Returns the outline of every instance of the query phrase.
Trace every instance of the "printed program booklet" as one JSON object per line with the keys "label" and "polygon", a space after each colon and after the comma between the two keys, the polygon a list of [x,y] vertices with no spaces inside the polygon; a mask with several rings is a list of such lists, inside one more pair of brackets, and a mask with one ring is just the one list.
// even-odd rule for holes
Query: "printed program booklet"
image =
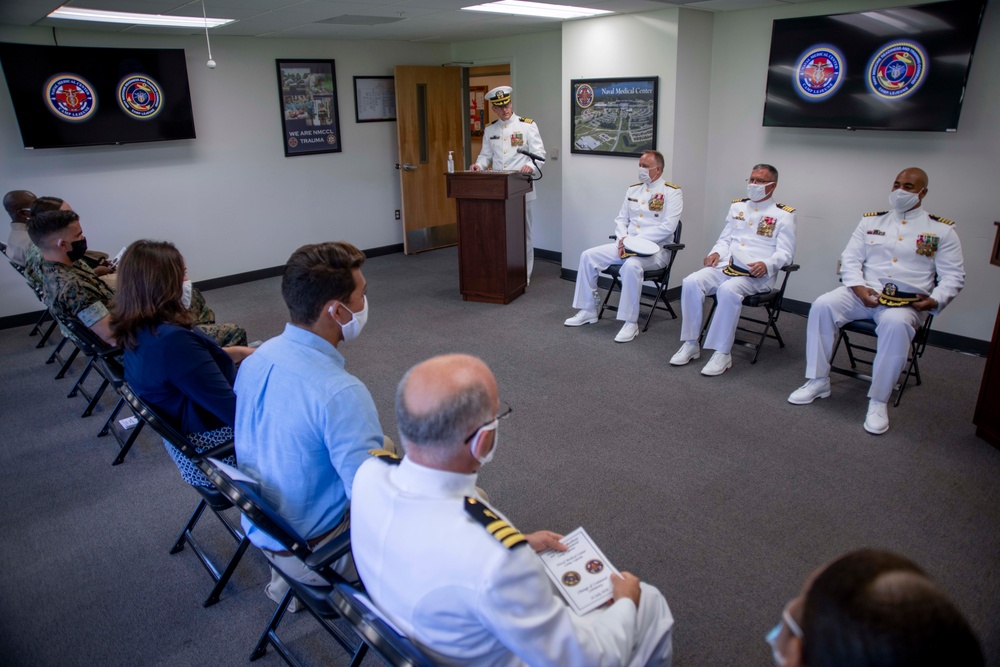
{"label": "printed program booklet", "polygon": [[547,550],[539,554],[547,573],[572,609],[579,615],[584,615],[612,600],[611,573],[619,574],[618,570],[612,565],[583,528],[581,527],[562,537],[561,542],[568,547],[567,551]]}

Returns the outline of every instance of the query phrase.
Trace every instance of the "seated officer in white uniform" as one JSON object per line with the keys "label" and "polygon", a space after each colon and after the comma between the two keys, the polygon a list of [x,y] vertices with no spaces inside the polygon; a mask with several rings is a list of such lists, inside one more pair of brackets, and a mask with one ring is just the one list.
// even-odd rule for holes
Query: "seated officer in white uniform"
{"label": "seated officer in white uniform", "polygon": [[928,191],[928,176],[920,168],[908,168],[898,174],[890,192],[889,203],[892,210],[865,214],[842,254],[841,269],[842,286],[819,297],[811,307],[807,323],[806,376],[809,381],[789,396],[789,403],[806,404],[831,395],[830,364],[839,327],[852,320],[873,319],[877,325],[877,351],[873,365],[868,409],[864,426],[869,433],[880,434],[888,430],[887,402],[908,358],[910,342],[930,311],[940,312],[964,287],[965,276],[961,246],[952,221],[924,212],[922,202]]}
{"label": "seated officer in white uniform", "polygon": [[407,456],[401,461],[382,454],[362,464],[355,477],[352,496],[351,535],[355,564],[370,598],[389,621],[440,665],[488,665],[494,667],[575,665],[670,665],[672,657],[672,615],[661,593],[628,573],[612,575],[613,603],[585,616],[577,616],[556,593],[536,552],[551,548],[565,550],[559,535],[546,530],[523,536],[476,493],[478,468],[494,456],[499,420],[511,413],[509,407],[501,411],[494,377],[482,360],[464,354],[432,358],[412,368],[400,382],[396,402],[397,423]]}
{"label": "seated officer in white uniform", "polygon": [[[615,221],[615,242],[590,248],[581,254],[577,276],[573,306],[580,309],[578,313],[564,322],[565,326],[575,327],[598,322],[599,296],[596,289],[598,274],[612,264],[621,264],[620,275],[622,285],[617,318],[625,323],[615,338],[616,342],[629,342],[638,335],[639,302],[642,288],[644,271],[665,267],[670,259],[670,251],[662,249],[662,243],[671,242],[683,209],[682,193],[679,187],[663,180],[664,158],[660,152],[650,150],[643,153],[639,161],[639,182],[628,187],[622,207]],[[623,244],[629,236],[645,239],[659,246],[659,251],[650,256],[637,256],[627,251]]]}
{"label": "seated officer in white uniform", "polygon": [[775,284],[779,270],[792,262],[796,245],[794,208],[774,201],[772,196],[777,185],[778,173],[774,166],[759,163],[752,169],[747,187],[748,198],[733,200],[727,215],[725,228],[709,254],[703,261],[705,268],[688,275],[682,282],[682,325],[680,338],[684,344],[670,360],[670,365],[681,366],[700,357],[699,337],[703,323],[703,304],[706,295],[716,294],[717,306],[705,340],[705,347],[716,351],[700,373],[707,376],[722,375],[732,364],[730,352],[734,342],[744,297],[770,291]]}
{"label": "seated officer in white uniform", "polygon": [[[519,117],[514,113],[511,100],[512,90],[511,86],[500,86],[489,91],[484,98],[493,106],[498,119],[485,128],[481,151],[475,162],[470,166],[470,170],[518,171],[540,178],[540,173],[531,158],[517,150],[522,149],[545,160],[546,155],[537,124],[530,118]],[[534,182],[532,191],[525,196],[525,231],[527,280],[529,284],[533,267],[532,212],[532,203],[536,198],[538,185]]]}

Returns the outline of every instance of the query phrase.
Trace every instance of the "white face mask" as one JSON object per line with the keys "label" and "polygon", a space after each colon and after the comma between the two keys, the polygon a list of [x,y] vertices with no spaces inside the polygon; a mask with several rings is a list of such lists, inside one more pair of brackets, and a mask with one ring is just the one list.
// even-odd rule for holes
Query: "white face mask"
{"label": "white face mask", "polygon": [[751,201],[762,201],[766,196],[766,189],[769,184],[748,183],[747,188],[748,196]]}
{"label": "white face mask", "polygon": [[639,180],[644,184],[648,185],[653,181],[650,177],[649,168],[645,167],[640,167],[638,173]]}
{"label": "white face mask", "polygon": [[903,213],[915,207],[919,201],[919,194],[914,192],[909,192],[902,189],[897,189],[890,192],[889,199],[890,206],[895,212]]}
{"label": "white face mask", "polygon": [[[471,441],[470,446],[470,450],[473,456],[482,464],[486,464],[492,461],[498,445],[498,430],[499,418],[480,428],[478,433]],[[489,452],[484,457],[479,457],[476,453],[476,446],[483,436],[488,431],[494,431],[493,443]]]}
{"label": "white face mask", "polygon": [[[352,319],[345,324],[341,324],[342,336],[345,341],[351,341],[355,339],[359,336],[367,321],[368,315],[368,304],[366,294],[363,298],[363,307],[360,312],[348,311],[352,313]],[[332,305],[329,309],[330,316],[334,316],[335,309]]]}
{"label": "white face mask", "polygon": [[182,283],[182,288],[181,303],[184,309],[188,309],[191,307],[193,286],[190,280],[185,279]]}

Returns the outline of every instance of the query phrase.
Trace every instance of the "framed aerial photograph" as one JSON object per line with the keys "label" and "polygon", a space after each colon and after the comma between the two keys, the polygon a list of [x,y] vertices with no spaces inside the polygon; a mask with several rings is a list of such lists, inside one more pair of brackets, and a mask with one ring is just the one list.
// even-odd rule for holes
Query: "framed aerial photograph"
{"label": "framed aerial photograph", "polygon": [[286,157],[320,153],[341,152],[342,148],[334,60],[281,60],[276,60],[282,118],[284,151]]}
{"label": "framed aerial photograph", "polygon": [[658,100],[658,77],[638,77],[640,78],[578,79],[571,81],[571,153],[638,157],[646,150],[655,149],[656,139]]}
{"label": "framed aerial photograph", "polygon": [[397,119],[396,113],[394,76],[354,76],[354,84],[356,123],[393,121]]}

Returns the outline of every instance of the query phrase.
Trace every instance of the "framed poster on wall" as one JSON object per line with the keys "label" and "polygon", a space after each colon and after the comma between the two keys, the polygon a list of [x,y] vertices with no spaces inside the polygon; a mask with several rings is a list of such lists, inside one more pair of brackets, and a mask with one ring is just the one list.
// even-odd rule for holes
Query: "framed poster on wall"
{"label": "framed poster on wall", "polygon": [[484,134],[484,129],[486,125],[487,115],[485,95],[488,90],[486,86],[469,86],[469,93],[470,131],[472,137],[482,137]]}
{"label": "framed poster on wall", "polygon": [[335,72],[335,62],[331,60],[281,60],[276,61],[282,119],[284,152],[286,157],[320,153],[342,152]]}
{"label": "framed poster on wall", "polygon": [[571,152],[604,155],[627,156],[640,156],[643,151],[655,149],[658,105],[658,77],[600,79],[579,79],[571,81]]}

